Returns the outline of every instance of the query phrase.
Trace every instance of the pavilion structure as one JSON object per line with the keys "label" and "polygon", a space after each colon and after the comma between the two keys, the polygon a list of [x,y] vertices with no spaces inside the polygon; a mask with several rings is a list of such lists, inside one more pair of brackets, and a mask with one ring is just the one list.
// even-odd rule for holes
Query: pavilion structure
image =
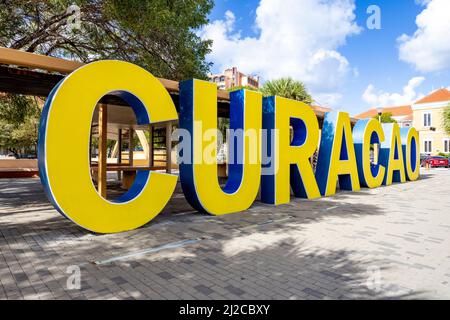
{"label": "pavilion structure", "polygon": [[[171,136],[173,128],[178,123],[171,121],[143,126],[137,124],[133,109],[119,98],[111,95],[106,95],[99,101],[92,121],[91,138],[98,137],[98,155],[91,153],[91,171],[93,180],[97,181],[97,186],[99,194],[106,198],[106,183],[108,171],[116,171],[125,189],[131,185],[137,170],[164,170],[170,174],[173,168],[172,153],[172,143]],[[0,93],[5,93],[37,96],[45,99],[56,84],[68,74],[84,64],[83,63],[0,47]],[[227,91],[218,90],[218,117],[229,118],[229,111],[230,97]],[[158,78],[170,94],[178,111],[179,109],[179,89],[177,81]],[[318,119],[321,128],[324,116],[329,109],[318,107],[313,107]],[[136,140],[138,140],[143,150],[138,152],[144,157],[137,158],[134,146]],[[108,160],[107,145],[108,140],[114,140],[115,144]],[[125,150],[124,145],[128,146]]]}

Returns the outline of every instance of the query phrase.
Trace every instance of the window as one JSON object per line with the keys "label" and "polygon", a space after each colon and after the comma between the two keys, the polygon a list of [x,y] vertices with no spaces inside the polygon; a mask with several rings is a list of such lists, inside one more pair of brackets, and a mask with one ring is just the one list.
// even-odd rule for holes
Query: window
{"label": "window", "polygon": [[424,152],[427,153],[432,153],[432,140],[424,140]]}
{"label": "window", "polygon": [[426,127],[431,127],[431,114],[430,112],[426,112],[424,113],[423,114],[423,126]]}
{"label": "window", "polygon": [[444,138],[444,153],[450,153],[450,138],[446,138],[445,140]]}

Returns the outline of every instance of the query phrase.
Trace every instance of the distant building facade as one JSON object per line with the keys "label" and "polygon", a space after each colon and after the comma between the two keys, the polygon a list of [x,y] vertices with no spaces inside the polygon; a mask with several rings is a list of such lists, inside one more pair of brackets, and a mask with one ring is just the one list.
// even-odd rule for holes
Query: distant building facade
{"label": "distant building facade", "polygon": [[243,86],[247,86],[255,89],[259,89],[259,77],[257,76],[247,75],[239,71],[236,67],[226,69],[222,74],[212,74],[208,76],[210,82],[213,82],[217,84],[218,88],[222,90],[226,90],[235,87]]}
{"label": "distant building facade", "polygon": [[413,115],[413,126],[418,130],[421,144],[421,153],[431,154],[433,155],[441,153],[450,153],[450,135],[445,132],[443,124],[443,111],[450,103],[450,91],[446,89],[438,89],[412,105]]}
{"label": "distant building facade", "polygon": [[[405,127],[414,126],[419,133],[420,141],[420,152],[424,154],[436,155],[440,153],[450,153],[450,135],[445,132],[443,124],[443,111],[450,103],[450,91],[444,88],[434,91],[411,105],[403,106],[382,108],[382,113],[391,113],[393,118],[399,123],[400,127]],[[357,119],[367,119],[375,116],[379,113],[377,108],[373,108],[354,117]]]}
{"label": "distant building facade", "polygon": [[[413,122],[413,112],[410,104],[409,105],[401,106],[384,107],[379,110],[383,113],[390,113],[395,121],[396,120],[400,127],[408,127],[412,126]],[[356,119],[365,119],[372,118],[378,115],[379,109],[377,108],[372,108],[360,114],[355,116]]]}

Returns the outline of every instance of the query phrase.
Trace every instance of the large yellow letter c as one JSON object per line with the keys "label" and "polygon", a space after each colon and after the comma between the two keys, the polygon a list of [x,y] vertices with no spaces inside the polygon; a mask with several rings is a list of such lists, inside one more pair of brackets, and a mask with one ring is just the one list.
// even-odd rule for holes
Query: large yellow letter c
{"label": "large yellow letter c", "polygon": [[81,67],[63,79],[53,90],[48,98],[43,111],[39,132],[39,165],[41,180],[48,197],[60,213],[85,229],[101,233],[119,232],[138,228],[154,218],[164,207],[173,193],[177,180],[175,175],[144,171],[138,171],[134,184],[126,194],[114,201],[108,201],[98,194],[91,180],[89,154],[91,123],[94,110],[98,102],[104,95],[113,93],[119,95],[131,105],[136,114],[137,121],[140,125],[178,119],[176,109],[168,92],[158,80],[145,70],[133,64],[119,61],[99,61]]}

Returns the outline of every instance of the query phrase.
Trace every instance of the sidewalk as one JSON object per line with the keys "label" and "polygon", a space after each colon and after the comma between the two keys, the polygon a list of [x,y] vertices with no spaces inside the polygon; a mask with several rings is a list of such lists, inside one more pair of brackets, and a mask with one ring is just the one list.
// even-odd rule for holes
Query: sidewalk
{"label": "sidewalk", "polygon": [[[314,200],[293,199],[290,204],[274,207],[257,202],[245,212],[218,217],[203,215],[193,212],[178,188],[169,205],[157,218],[142,228],[129,232],[111,235],[96,235],[86,232],[58,214],[48,202],[38,179],[0,180],[0,299],[52,299],[57,298],[108,299],[363,299],[393,298],[398,299],[427,298],[450,299],[450,196],[450,170],[432,170],[424,172],[420,181],[353,193],[341,192],[333,197]],[[68,290],[67,281],[71,274],[66,272],[69,266],[79,267],[81,272],[81,289]]]}

